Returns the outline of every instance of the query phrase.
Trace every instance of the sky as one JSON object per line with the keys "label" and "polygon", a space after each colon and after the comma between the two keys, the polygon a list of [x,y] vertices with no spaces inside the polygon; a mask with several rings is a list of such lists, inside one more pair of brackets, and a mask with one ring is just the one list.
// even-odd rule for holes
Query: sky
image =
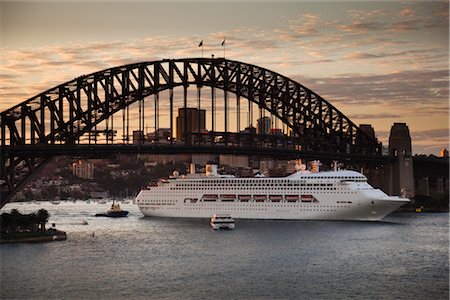
{"label": "sky", "polygon": [[314,91],[332,104],[357,124],[372,124],[377,137],[386,147],[390,129],[394,122],[406,122],[411,132],[414,153],[438,155],[442,147],[449,147],[449,1],[295,1],[149,1],[48,1],[0,1],[1,54],[0,75],[0,111],[3,111],[44,91],[81,75],[125,64],[167,58],[201,57],[199,42],[203,39],[205,56],[223,57],[222,40],[226,40],[226,58],[254,64],[282,74]]}

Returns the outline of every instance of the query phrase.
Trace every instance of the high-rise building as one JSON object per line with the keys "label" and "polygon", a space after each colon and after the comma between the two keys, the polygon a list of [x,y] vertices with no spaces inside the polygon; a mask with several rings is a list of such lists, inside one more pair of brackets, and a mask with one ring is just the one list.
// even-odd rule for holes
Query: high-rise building
{"label": "high-rise building", "polygon": [[79,161],[72,163],[72,174],[80,178],[85,179],[94,179],[94,164],[87,161],[79,160]]}
{"label": "high-rise building", "polygon": [[176,140],[184,140],[186,134],[192,133],[196,132],[197,133],[205,131],[205,121],[206,111],[201,109],[193,108],[179,108],[178,113],[176,120]]}
{"label": "high-rise building", "polygon": [[141,130],[136,130],[134,131],[133,132],[133,144],[140,144],[144,143],[144,132]]}
{"label": "high-rise building", "polygon": [[258,134],[269,134],[271,129],[271,119],[268,117],[262,117],[257,120],[257,130]]}

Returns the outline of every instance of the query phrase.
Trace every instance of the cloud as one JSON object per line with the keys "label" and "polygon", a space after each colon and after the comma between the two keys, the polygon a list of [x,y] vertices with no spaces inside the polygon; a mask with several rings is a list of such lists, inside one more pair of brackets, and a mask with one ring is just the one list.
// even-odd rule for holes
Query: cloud
{"label": "cloud", "polygon": [[302,14],[293,20],[289,20],[288,23],[287,29],[275,29],[274,32],[278,34],[281,40],[287,40],[302,39],[306,37],[312,37],[316,36],[319,32],[320,28],[325,27],[325,21],[321,19],[319,15],[311,14]]}
{"label": "cloud", "polygon": [[353,120],[366,119],[388,119],[399,118],[403,117],[399,114],[391,113],[386,112],[388,113],[377,113],[357,114],[351,114],[350,113],[349,118]]}
{"label": "cloud", "polygon": [[354,73],[331,77],[311,78],[305,76],[299,75],[291,77],[302,84],[313,90],[326,99],[330,99],[334,103],[350,105],[356,103],[384,104],[388,103],[392,105],[408,105],[420,103],[422,106],[433,105],[437,107],[428,107],[436,112],[447,113],[442,110],[449,106],[447,100],[449,95],[448,84],[448,69],[443,70],[427,71],[405,71],[388,74],[376,75],[371,75]]}
{"label": "cloud", "polygon": [[408,57],[414,59],[422,59],[431,58],[428,56],[440,56],[442,60],[442,58],[448,51],[448,49],[442,48],[421,48],[417,49],[411,49],[399,51],[391,51],[387,52],[387,51],[376,53],[358,52],[354,52],[350,53],[345,56],[346,59],[374,59],[380,58],[403,57]]}
{"label": "cloud", "polygon": [[356,52],[348,54],[344,57],[347,59],[369,59],[386,57],[386,54],[379,54],[367,53],[359,52]]}
{"label": "cloud", "polygon": [[359,21],[353,21],[349,24],[340,25],[338,28],[343,31],[346,32],[355,34],[359,34],[366,33],[369,31],[378,30],[382,30],[387,28],[385,24],[381,22],[369,21],[363,21],[357,20]]}
{"label": "cloud", "polygon": [[[275,29],[274,32],[280,42],[296,42],[308,56],[315,58],[341,55],[345,59],[373,59],[389,57],[389,52],[394,52],[399,56],[406,46],[410,50],[426,50],[430,48],[429,37],[440,37],[448,59],[448,5],[440,2],[427,3],[425,6],[414,2],[401,7],[387,5],[385,8],[375,9],[347,10],[347,18],[339,18],[333,19],[326,15],[317,14],[313,15],[301,14],[294,20],[287,21],[287,26]],[[406,58],[402,59],[401,63],[414,64],[416,68],[427,66],[435,60],[432,53],[423,60],[424,54],[420,57],[411,56],[411,51]],[[405,36],[405,32],[412,35]],[[422,38],[417,38],[419,33]],[[349,55],[350,50],[353,54]]]}
{"label": "cloud", "polygon": [[0,80],[8,80],[15,79],[19,77],[19,75],[13,74],[0,74]]}
{"label": "cloud", "polygon": [[447,128],[440,128],[438,129],[424,130],[420,131],[416,131],[412,132],[412,138],[422,139],[427,138],[432,140],[445,141],[449,142],[449,129]]}
{"label": "cloud", "polygon": [[414,10],[410,7],[406,7],[402,9],[399,14],[401,17],[410,16],[415,16],[416,14]]}
{"label": "cloud", "polygon": [[413,148],[413,153],[418,154],[425,153],[432,153],[436,155],[438,154],[440,150],[444,147],[449,149],[449,128],[441,128],[439,129],[435,129],[419,131],[415,131],[411,132],[411,136]]}

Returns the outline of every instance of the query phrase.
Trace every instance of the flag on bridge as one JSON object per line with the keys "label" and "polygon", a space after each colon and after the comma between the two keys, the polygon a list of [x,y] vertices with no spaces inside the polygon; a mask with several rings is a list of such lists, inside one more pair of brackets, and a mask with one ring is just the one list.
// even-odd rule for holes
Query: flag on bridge
{"label": "flag on bridge", "polygon": [[223,48],[223,53],[224,51],[223,56],[225,59],[225,47],[226,49],[225,44],[225,36],[221,44],[221,45]]}
{"label": "flag on bridge", "polygon": [[203,45],[203,40],[201,40],[201,41],[198,46],[198,47],[202,47]]}

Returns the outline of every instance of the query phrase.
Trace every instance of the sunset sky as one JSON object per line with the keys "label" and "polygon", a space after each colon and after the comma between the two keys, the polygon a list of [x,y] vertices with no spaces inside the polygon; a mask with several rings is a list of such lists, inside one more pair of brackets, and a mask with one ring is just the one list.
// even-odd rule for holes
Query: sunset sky
{"label": "sunset sky", "polygon": [[1,17],[0,112],[43,91],[81,75],[124,64],[168,58],[198,57],[202,55],[198,44],[203,39],[205,56],[223,57],[222,39],[226,37],[226,57],[260,66],[285,75],[316,92],[335,106],[357,124],[372,124],[379,139],[386,145],[390,128],[394,122],[406,122],[410,129],[413,141],[413,153],[438,154],[442,147],[448,147],[449,133],[449,1],[288,1],[284,2],[266,1],[143,1],[134,2],[116,1],[45,1],[1,1]]}

